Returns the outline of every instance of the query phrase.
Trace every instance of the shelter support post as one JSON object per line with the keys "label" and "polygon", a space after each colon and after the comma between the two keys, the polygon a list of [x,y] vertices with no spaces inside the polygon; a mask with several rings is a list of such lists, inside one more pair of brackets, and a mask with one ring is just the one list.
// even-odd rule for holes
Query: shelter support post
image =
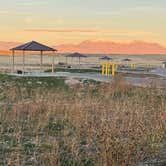
{"label": "shelter support post", "polygon": [[14,57],[15,59],[15,52],[16,51],[12,50],[12,68],[11,72],[14,73],[15,60]]}
{"label": "shelter support post", "polygon": [[81,62],[81,58],[79,56],[79,70],[80,68]]}
{"label": "shelter support post", "polygon": [[25,51],[23,51],[23,75],[25,71]]}
{"label": "shelter support post", "polygon": [[66,65],[68,63],[68,59],[66,55]]}
{"label": "shelter support post", "polygon": [[55,67],[54,61],[55,57],[53,56],[55,56],[55,52],[53,50],[52,59],[52,73],[54,73],[54,65]]}
{"label": "shelter support post", "polygon": [[72,66],[74,64],[73,60],[73,56],[71,59],[72,63]]}
{"label": "shelter support post", "polygon": [[42,72],[43,66],[43,51],[41,51],[40,60],[40,72]]}

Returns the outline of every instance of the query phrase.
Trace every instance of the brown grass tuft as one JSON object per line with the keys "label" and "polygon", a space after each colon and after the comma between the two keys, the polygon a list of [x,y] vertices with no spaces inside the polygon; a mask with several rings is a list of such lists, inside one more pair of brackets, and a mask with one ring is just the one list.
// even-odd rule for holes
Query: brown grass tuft
{"label": "brown grass tuft", "polygon": [[72,88],[72,91],[62,92],[56,90],[52,91],[44,91],[42,94],[40,89],[35,89],[29,97],[25,99],[25,89],[14,87],[8,93],[8,98],[13,104],[6,103],[1,107],[0,114],[0,164],[10,165],[85,165],[132,166],[145,157],[149,155],[154,155],[163,147],[166,136],[166,97],[164,93],[159,95],[156,93],[156,89],[137,88],[125,83],[120,78],[116,78],[112,85],[107,84]]}

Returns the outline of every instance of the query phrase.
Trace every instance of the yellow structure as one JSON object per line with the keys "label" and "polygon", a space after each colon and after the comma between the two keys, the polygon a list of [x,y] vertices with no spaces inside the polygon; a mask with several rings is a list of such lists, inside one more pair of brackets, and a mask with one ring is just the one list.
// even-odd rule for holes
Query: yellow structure
{"label": "yellow structure", "polygon": [[105,74],[107,77],[108,75],[108,63],[106,63]]}
{"label": "yellow structure", "polygon": [[110,74],[110,63],[107,63],[106,66],[106,75],[109,76]]}
{"label": "yellow structure", "polygon": [[112,74],[112,76],[115,76],[115,73],[118,68],[118,64],[110,63],[106,63],[102,64],[102,75],[110,76],[108,75]]}
{"label": "yellow structure", "polygon": [[115,74],[115,66],[117,65],[113,64],[112,65],[112,75],[114,78]]}
{"label": "yellow structure", "polygon": [[135,69],[135,64],[131,64],[130,67],[131,65],[131,69]]}
{"label": "yellow structure", "polygon": [[105,75],[105,64],[102,64],[102,75]]}

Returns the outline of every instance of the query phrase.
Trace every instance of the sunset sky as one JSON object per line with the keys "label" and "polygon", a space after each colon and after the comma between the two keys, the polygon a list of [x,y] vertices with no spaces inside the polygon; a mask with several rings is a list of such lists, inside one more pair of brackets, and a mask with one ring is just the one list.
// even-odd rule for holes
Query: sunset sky
{"label": "sunset sky", "polygon": [[156,42],[166,47],[166,0],[2,0],[0,7],[0,41],[10,41],[23,42],[35,40],[47,43],[52,45],[58,44],[73,43],[75,44],[86,40],[99,41],[97,40],[107,41],[126,42],[136,40],[140,40],[150,42]]}

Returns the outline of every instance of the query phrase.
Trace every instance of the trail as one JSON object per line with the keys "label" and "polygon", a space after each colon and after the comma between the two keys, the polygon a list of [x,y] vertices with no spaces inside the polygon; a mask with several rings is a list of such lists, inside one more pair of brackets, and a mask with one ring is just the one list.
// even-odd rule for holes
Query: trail
{"label": "trail", "polygon": [[[73,73],[65,72],[47,73],[43,73],[35,72],[37,73],[32,72],[34,73],[26,73],[22,75],[18,74],[12,74],[13,76],[26,77],[64,77],[68,79],[79,79],[92,80],[102,82],[110,83],[114,80],[113,79],[111,75],[107,76],[104,76],[100,74],[94,73]],[[147,77],[134,77],[130,76],[128,77],[124,77],[124,78],[128,84],[129,83],[135,86],[145,87],[149,87],[153,85],[154,86],[160,88],[166,88],[166,79],[161,77],[156,78],[148,77],[148,74]]]}

